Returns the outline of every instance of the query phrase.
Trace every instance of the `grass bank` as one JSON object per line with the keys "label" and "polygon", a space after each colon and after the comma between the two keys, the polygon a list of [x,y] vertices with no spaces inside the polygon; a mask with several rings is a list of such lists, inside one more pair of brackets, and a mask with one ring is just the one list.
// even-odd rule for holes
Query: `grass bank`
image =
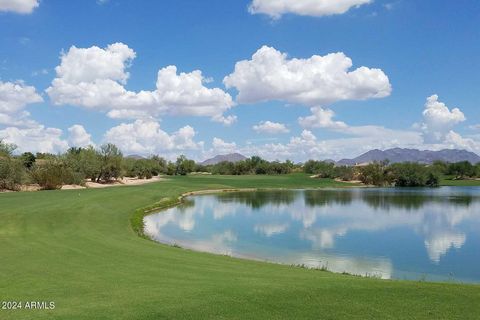
{"label": "grass bank", "polygon": [[480,180],[460,180],[446,179],[442,179],[440,185],[443,186],[480,186]]}
{"label": "grass bank", "polygon": [[284,176],[247,176],[235,177],[209,176],[173,177],[166,181],[138,186],[113,188],[0,194],[0,301],[55,301],[56,308],[52,310],[32,310],[0,311],[0,319],[210,319],[214,318],[233,319],[367,319],[473,319],[480,314],[480,286],[378,280],[237,259],[175,248],[150,241],[138,236],[132,225],[136,210],[153,204],[164,199],[174,199],[181,194],[195,190],[241,188],[304,188],[345,186],[334,181],[311,179],[302,174]]}

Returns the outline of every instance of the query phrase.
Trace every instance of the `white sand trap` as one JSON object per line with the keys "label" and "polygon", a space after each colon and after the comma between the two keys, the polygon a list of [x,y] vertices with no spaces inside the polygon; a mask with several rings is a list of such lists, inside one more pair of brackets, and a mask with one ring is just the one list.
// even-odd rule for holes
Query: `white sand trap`
{"label": "white sand trap", "polygon": [[126,178],[125,178],[107,183],[100,183],[92,182],[90,181],[86,182],[86,187],[89,188],[102,188],[118,186],[127,185],[139,185],[156,182],[160,181],[165,180],[163,177],[159,176],[155,176],[150,179]]}

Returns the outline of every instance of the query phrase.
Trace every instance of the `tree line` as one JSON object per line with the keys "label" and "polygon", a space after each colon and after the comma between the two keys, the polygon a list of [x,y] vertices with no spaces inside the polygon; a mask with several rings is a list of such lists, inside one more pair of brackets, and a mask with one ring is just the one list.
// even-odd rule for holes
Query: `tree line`
{"label": "tree line", "polygon": [[169,161],[159,156],[138,159],[124,156],[119,148],[113,144],[106,144],[99,147],[71,148],[61,154],[36,153],[26,152],[22,154],[15,154],[16,146],[0,141],[0,190],[20,190],[23,184],[37,184],[43,189],[57,189],[66,184],[84,185],[86,181],[105,183],[124,177],[135,177],[147,179],[160,175],[185,175],[195,172],[207,173],[217,175],[273,175],[288,174],[294,172],[303,172],[319,178],[326,178],[347,181],[360,181],[367,185],[408,187],[423,186],[439,186],[441,177],[445,176],[456,179],[480,178],[480,164],[473,165],[468,162],[449,163],[437,161],[430,165],[415,163],[400,163],[390,164],[386,161],[371,163],[367,165],[354,167],[346,166],[338,166],[330,162],[310,160],[302,164],[289,161],[268,161],[257,156],[233,163],[225,161],[217,164],[204,166],[182,155],[174,161]]}
{"label": "tree line", "polygon": [[0,189],[18,191],[24,184],[37,184],[43,189],[57,189],[66,184],[84,185],[87,180],[95,182],[104,183],[124,177],[135,177],[148,179],[161,174],[186,174],[193,161],[182,156],[174,163],[157,156],[153,156],[147,159],[134,159],[124,156],[118,147],[113,144],[105,144],[97,149],[91,146],[84,148],[70,148],[65,153],[56,155],[52,154],[40,153],[35,154],[28,152],[18,155],[14,155],[17,146],[0,141]]}
{"label": "tree line", "polygon": [[271,162],[255,156],[237,163],[225,162],[214,165],[204,166],[199,164],[183,155],[179,156],[175,161],[169,161],[159,156],[152,156],[148,158],[140,158],[124,157],[120,149],[113,144],[105,144],[96,149],[92,146],[81,148],[71,148],[61,154],[37,153],[26,152],[21,154],[14,154],[17,146],[0,141],[0,190],[20,190],[23,185],[36,184],[41,188],[48,190],[61,188],[62,185],[83,185],[88,181],[100,183],[107,183],[125,177],[133,177],[145,179],[150,179],[154,176],[163,175],[185,175],[195,172],[226,175],[266,174],[286,174],[291,172],[295,169],[300,170],[300,166],[290,161],[282,162],[275,161]]}
{"label": "tree line", "polygon": [[368,185],[383,186],[412,187],[422,187],[420,186],[434,187],[439,186],[441,178],[445,177],[456,180],[480,178],[480,163],[474,165],[467,161],[452,163],[437,161],[430,165],[410,162],[396,163],[391,164],[387,161],[374,162],[361,166],[352,167],[348,166],[337,166],[333,163],[321,161],[309,160],[303,165],[304,173],[313,174],[321,178],[339,179],[345,181],[351,181],[356,180]]}

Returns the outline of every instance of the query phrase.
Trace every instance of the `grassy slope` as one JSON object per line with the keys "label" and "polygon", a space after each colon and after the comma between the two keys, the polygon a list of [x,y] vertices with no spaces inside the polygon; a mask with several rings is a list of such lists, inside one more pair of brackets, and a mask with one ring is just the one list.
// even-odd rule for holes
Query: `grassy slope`
{"label": "grassy slope", "polygon": [[472,319],[480,315],[480,286],[375,280],[237,259],[194,252],[162,245],[137,237],[128,221],[135,209],[156,202],[161,198],[192,190],[234,187],[303,187],[332,186],[334,182],[309,179],[303,175],[273,177],[180,177],[167,181],[140,186],[88,190],[54,191],[0,194],[0,300],[54,300],[58,308],[52,311],[0,311],[0,319],[144,319],[183,318],[266,319],[270,318],[347,319]]}
{"label": "grassy slope", "polygon": [[442,179],[440,184],[443,186],[480,186],[480,180],[456,180],[446,179]]}

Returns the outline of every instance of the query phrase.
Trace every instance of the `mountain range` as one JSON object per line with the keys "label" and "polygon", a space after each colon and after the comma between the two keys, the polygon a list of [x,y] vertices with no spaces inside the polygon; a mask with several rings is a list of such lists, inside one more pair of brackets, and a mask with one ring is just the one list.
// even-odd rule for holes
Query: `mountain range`
{"label": "mountain range", "polygon": [[[475,153],[464,150],[456,149],[446,149],[438,151],[423,150],[402,148],[395,148],[386,150],[373,149],[353,159],[343,159],[336,162],[330,159],[322,161],[334,163],[338,165],[346,165],[350,166],[360,164],[370,163],[376,161],[380,161],[387,160],[391,163],[406,162],[415,162],[427,164],[431,164],[435,161],[441,161],[453,163],[463,161],[467,161],[473,164],[480,163],[480,156]],[[232,154],[217,155],[200,163],[202,165],[214,165],[225,161],[234,163],[248,158],[238,153],[230,153]],[[138,160],[139,159],[146,159],[139,155],[130,155],[126,157]]]}
{"label": "mountain range", "polygon": [[137,160],[146,159],[146,158],[140,155],[134,154],[126,156],[126,158],[131,159]]}
{"label": "mountain range", "polygon": [[465,150],[451,149],[446,149],[438,151],[421,150],[413,149],[394,148],[382,151],[377,149],[367,152],[353,159],[343,159],[337,162],[337,165],[353,165],[378,161],[388,160],[392,163],[405,162],[415,162],[429,164],[433,163],[435,161],[442,161],[454,163],[454,162],[467,161],[473,164],[480,163],[480,156],[474,153]]}
{"label": "mountain range", "polygon": [[217,155],[212,158],[206,160],[200,163],[202,165],[214,165],[224,161],[233,162],[233,163],[247,159],[246,157],[238,153],[231,153],[233,154]]}

